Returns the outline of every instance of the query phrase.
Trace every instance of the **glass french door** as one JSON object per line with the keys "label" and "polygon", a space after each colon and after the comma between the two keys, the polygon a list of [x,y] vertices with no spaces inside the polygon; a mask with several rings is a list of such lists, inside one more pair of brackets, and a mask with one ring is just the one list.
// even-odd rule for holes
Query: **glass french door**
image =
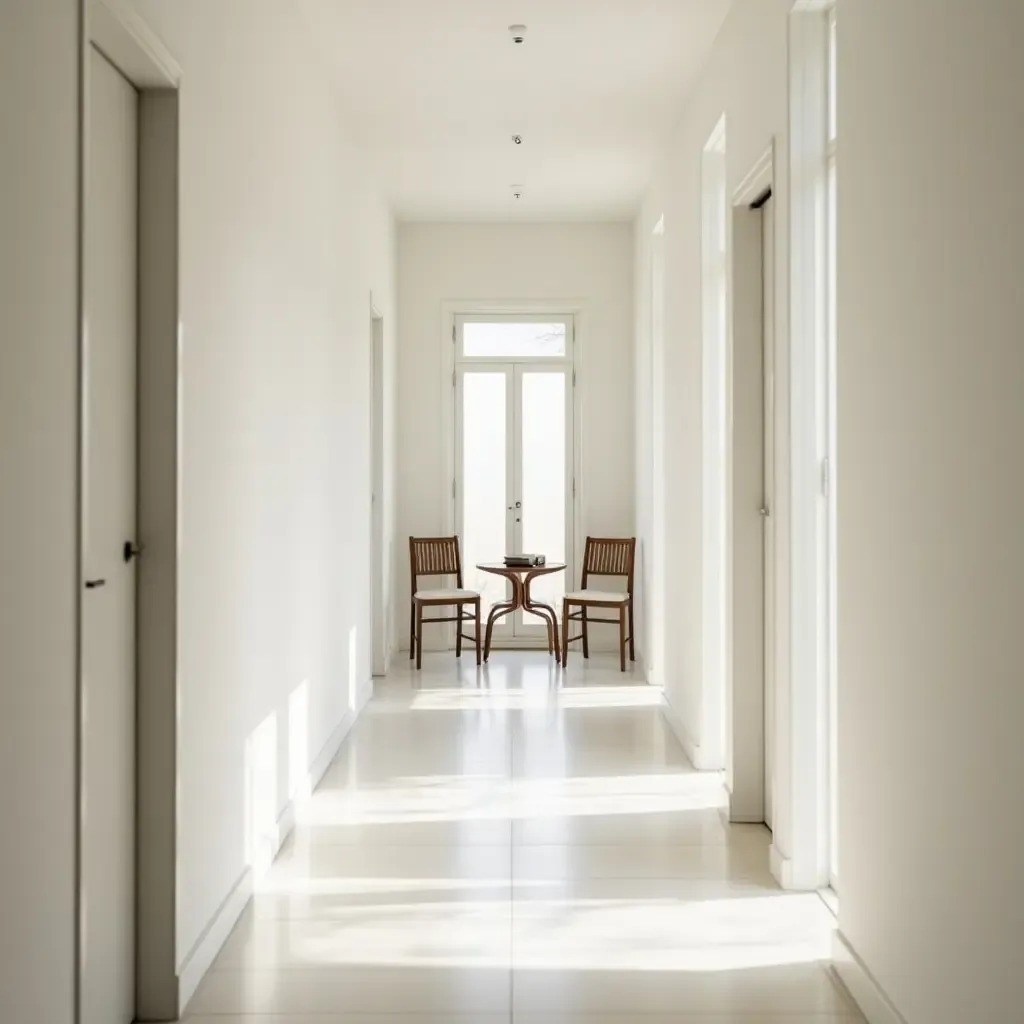
{"label": "glass french door", "polygon": [[[551,605],[559,616],[572,561],[573,455],[573,387],[571,362],[567,359],[568,339],[552,358],[538,355],[507,359],[476,355],[481,343],[465,345],[465,322],[493,331],[492,348],[484,351],[509,352],[508,325],[535,332],[550,331],[552,325],[519,318],[458,318],[459,353],[472,352],[457,359],[455,380],[456,472],[454,487],[456,529],[461,538],[465,586],[483,593],[482,612],[485,618],[494,604],[510,598],[510,588],[504,579],[476,569],[477,563],[500,562],[509,553],[543,554],[549,562],[566,562],[568,571],[534,580],[532,597]],[[519,611],[496,622],[493,638],[499,643],[528,645],[547,643],[544,620]],[[571,320],[554,325],[571,331]]]}

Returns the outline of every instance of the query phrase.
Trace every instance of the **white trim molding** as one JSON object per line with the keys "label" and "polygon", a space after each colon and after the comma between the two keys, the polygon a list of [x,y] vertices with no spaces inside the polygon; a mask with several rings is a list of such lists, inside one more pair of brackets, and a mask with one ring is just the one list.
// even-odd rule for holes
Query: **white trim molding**
{"label": "white trim molding", "polygon": [[793,883],[792,861],[782,853],[778,846],[774,843],[770,846],[769,857],[769,864],[771,873],[782,889],[789,890],[796,888]]}
{"label": "white trim molding", "polygon": [[821,422],[817,405],[820,362],[826,326],[825,258],[825,152],[827,129],[827,5],[803,0],[792,5],[789,21],[789,148],[788,152],[789,248],[789,281],[788,464],[789,468],[788,568],[788,668],[777,691],[777,738],[775,764],[776,835],[788,853],[788,864],[780,869],[790,888],[816,890],[828,884],[828,684],[821,672],[823,639],[819,634],[819,519],[821,512]]}
{"label": "white trim molding", "polygon": [[254,877],[252,868],[247,865],[178,969],[179,981],[179,1011],[184,1014],[199,985],[213,963],[236,924],[248,905],[254,890]]}
{"label": "white trim molding", "polygon": [[839,930],[833,933],[833,955],[832,972],[840,985],[857,1005],[869,1024],[908,1024],[906,1018],[900,1013],[872,974]]}
{"label": "white trim molding", "polygon": [[362,711],[373,696],[374,690],[374,680],[371,678],[364,683],[357,695],[355,705],[343,718],[311,765],[306,781],[296,798],[302,803],[316,789],[324,775],[339,753],[342,744],[347,737]]}
{"label": "white trim molding", "polygon": [[178,993],[180,1012],[184,1014],[199,985],[216,958],[259,885],[259,878],[278,855],[301,816],[301,809],[337,756],[343,743],[374,692],[374,684],[371,678],[359,690],[354,707],[347,712],[311,765],[308,773],[279,814],[272,835],[268,836],[271,842],[269,862],[246,867],[178,969],[179,980]]}
{"label": "white trim molding", "polygon": [[751,168],[740,183],[734,189],[732,199],[732,206],[748,206],[757,200],[769,189],[774,188],[775,141],[774,136],[768,146]]}
{"label": "white trim molding", "polygon": [[[82,300],[88,265],[84,243],[90,211],[84,199],[89,193],[91,52],[101,53],[139,92],[138,127],[138,431],[138,540],[163,554],[141,560],[138,570],[136,688],[137,699],[136,832],[135,980],[136,1010],[141,1020],[166,1020],[178,1015],[182,987],[177,955],[178,935],[178,704],[177,617],[180,513],[179,160],[181,68],[130,0],[83,0],[81,30],[78,180],[78,427],[77,509],[81,555],[85,445],[82,419],[87,328]],[[84,795],[81,769],[83,680],[80,643],[76,652],[78,717],[76,799],[80,808]],[[75,1001],[81,1002],[82,929],[76,928]],[[186,988],[196,970],[201,978],[205,945],[187,963]],[[76,868],[76,917],[80,925],[83,902],[80,852]],[[243,876],[232,890],[233,895],[252,887]],[[225,912],[230,916],[235,906],[230,897]]]}
{"label": "white trim molding", "polygon": [[139,89],[178,88],[182,77],[181,68],[156,34],[150,28],[128,0],[89,0],[87,10],[90,41]]}
{"label": "white trim molding", "polygon": [[687,729],[664,693],[661,706],[664,719],[682,747],[684,752],[694,768],[701,771],[720,770],[720,765],[709,765],[700,745]]}
{"label": "white trim molding", "polygon": [[[585,534],[586,483],[583,472],[583,453],[585,442],[582,427],[585,373],[584,352],[588,329],[588,301],[581,299],[534,299],[506,300],[444,300],[441,305],[441,410],[439,419],[442,443],[444,475],[441,481],[445,531],[449,535],[456,532],[456,501],[451,484],[456,478],[456,426],[455,379],[457,360],[455,338],[456,318],[460,315],[571,315],[573,322],[573,341],[571,359],[573,378],[573,443],[572,470],[575,487],[572,510],[573,566],[577,569],[582,563]],[[454,648],[454,629],[450,627],[439,632],[449,638],[433,648],[427,643],[424,650]],[[536,648],[536,641],[528,640],[523,644],[509,643],[504,646]],[[400,646],[408,651],[407,642]]]}

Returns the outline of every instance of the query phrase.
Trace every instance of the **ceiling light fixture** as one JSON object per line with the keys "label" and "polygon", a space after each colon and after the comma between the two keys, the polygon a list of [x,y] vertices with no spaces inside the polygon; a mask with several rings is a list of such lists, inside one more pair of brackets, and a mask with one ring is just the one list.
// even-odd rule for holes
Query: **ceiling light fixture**
{"label": "ceiling light fixture", "polygon": [[515,145],[521,145],[523,141],[522,136],[518,134],[512,135],[512,140]]}
{"label": "ceiling light fixture", "polygon": [[520,24],[514,24],[509,26],[509,32],[515,44],[520,45],[524,42],[527,26]]}
{"label": "ceiling light fixture", "polygon": [[524,189],[522,185],[514,184],[510,186],[514,200],[519,200],[522,198]]}

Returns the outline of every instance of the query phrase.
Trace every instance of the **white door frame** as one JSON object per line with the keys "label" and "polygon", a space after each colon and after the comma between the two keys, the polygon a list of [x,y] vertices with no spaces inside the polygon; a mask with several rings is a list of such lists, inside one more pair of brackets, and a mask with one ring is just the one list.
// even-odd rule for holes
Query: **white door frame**
{"label": "white door frame", "polygon": [[784,888],[810,890],[829,884],[828,742],[828,638],[821,628],[822,553],[819,541],[823,499],[823,458],[827,427],[819,401],[821,381],[827,379],[827,228],[828,40],[830,0],[794,0],[789,19],[789,142],[788,220],[789,264],[788,413],[785,452],[788,472],[787,497],[791,511],[786,529],[788,549],[779,564],[788,571],[786,611],[787,672],[780,677],[777,767],[777,802],[785,817],[775,829],[772,853],[772,872]]}
{"label": "white door frame", "polygon": [[[522,479],[523,465],[521,409],[522,405],[522,382],[525,374],[559,374],[564,380],[566,406],[565,437],[566,449],[564,486],[567,499],[565,533],[566,577],[573,573],[575,541],[572,505],[574,429],[572,404],[573,394],[571,356],[565,358],[509,359],[498,357],[487,359],[466,358],[456,360],[455,393],[455,478],[457,485],[453,493],[455,532],[461,536],[463,532],[460,510],[460,501],[466,486],[459,476],[465,436],[462,409],[462,399],[465,373],[491,372],[504,374],[506,385],[506,495],[510,502],[523,494]],[[542,646],[547,642],[547,627],[541,622],[525,623],[522,609],[512,615],[504,616],[494,624],[493,639],[505,647]],[[506,512],[505,551],[523,550],[520,513],[528,511],[510,504]],[[464,578],[468,568],[463,565]],[[571,589],[566,579],[566,591]],[[573,327],[569,321],[569,335]],[[559,606],[555,614],[562,614]]]}
{"label": "white door frame", "polygon": [[[765,638],[764,554],[766,537],[761,510],[765,505],[764,477],[763,266],[762,214],[752,207],[774,186],[774,138],[733,192],[730,209],[726,421],[727,426],[726,571],[726,601],[727,773],[731,821],[758,822],[765,821],[765,652],[778,646]],[[752,578],[763,582],[759,588],[749,586]],[[777,304],[774,337],[778,344]]]}
{"label": "white door frame", "polygon": [[[95,46],[139,92],[138,402],[137,538],[145,549],[137,571],[137,665],[136,1012],[140,1019],[175,1019],[190,994],[184,977],[179,982],[176,943],[177,691],[177,620],[179,492],[179,251],[178,162],[180,66],[127,0],[86,0],[80,38],[81,140],[78,167],[80,197],[88,195],[89,104],[89,49]],[[81,202],[79,231],[78,446],[78,634],[76,640],[76,834],[75,1020],[81,1015],[82,959],[80,920],[83,912],[81,866],[83,705],[82,649],[84,430],[84,389],[86,328],[84,303],[86,206]]]}
{"label": "white door frame", "polygon": [[387,674],[390,660],[389,597],[385,524],[386,491],[385,466],[385,381],[384,317],[376,305],[371,292],[370,301],[370,481],[371,503],[370,574],[371,626],[372,645],[371,654],[372,676],[381,677]]}
{"label": "white door frame", "polygon": [[773,827],[774,794],[775,698],[776,594],[777,556],[774,508],[776,502],[775,493],[775,353],[776,334],[775,323],[775,243],[776,233],[774,196],[769,191],[759,208],[762,216],[762,275],[763,279],[762,318],[763,349],[762,372],[764,385],[763,402],[764,503],[761,510],[764,533],[764,667],[765,801],[765,824]]}
{"label": "white door frame", "polygon": [[[582,433],[584,351],[589,307],[585,300],[565,299],[511,300],[507,299],[489,299],[446,300],[442,304],[440,339],[441,353],[441,405],[440,427],[444,460],[444,476],[440,482],[442,506],[445,510],[444,533],[455,534],[457,525],[456,502],[453,487],[456,476],[456,433],[454,392],[456,379],[456,317],[460,315],[558,315],[573,317],[573,339],[571,365],[573,380],[573,418],[572,471],[574,484],[570,517],[573,551],[566,579],[567,591],[576,584],[567,576],[572,567],[581,565],[584,539],[585,482],[582,471],[584,439]],[[449,628],[449,646],[454,645],[454,632]]]}

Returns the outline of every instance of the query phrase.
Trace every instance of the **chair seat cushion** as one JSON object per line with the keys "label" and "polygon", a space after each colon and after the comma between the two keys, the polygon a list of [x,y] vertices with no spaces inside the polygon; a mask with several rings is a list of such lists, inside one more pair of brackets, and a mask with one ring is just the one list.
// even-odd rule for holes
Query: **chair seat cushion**
{"label": "chair seat cushion", "polygon": [[565,594],[565,599],[572,603],[623,603],[628,601],[629,595],[624,592],[613,592],[588,589]]}
{"label": "chair seat cushion", "polygon": [[433,601],[449,600],[454,602],[474,600],[480,596],[478,592],[462,589],[447,589],[425,590],[417,591],[414,596],[416,600]]}

